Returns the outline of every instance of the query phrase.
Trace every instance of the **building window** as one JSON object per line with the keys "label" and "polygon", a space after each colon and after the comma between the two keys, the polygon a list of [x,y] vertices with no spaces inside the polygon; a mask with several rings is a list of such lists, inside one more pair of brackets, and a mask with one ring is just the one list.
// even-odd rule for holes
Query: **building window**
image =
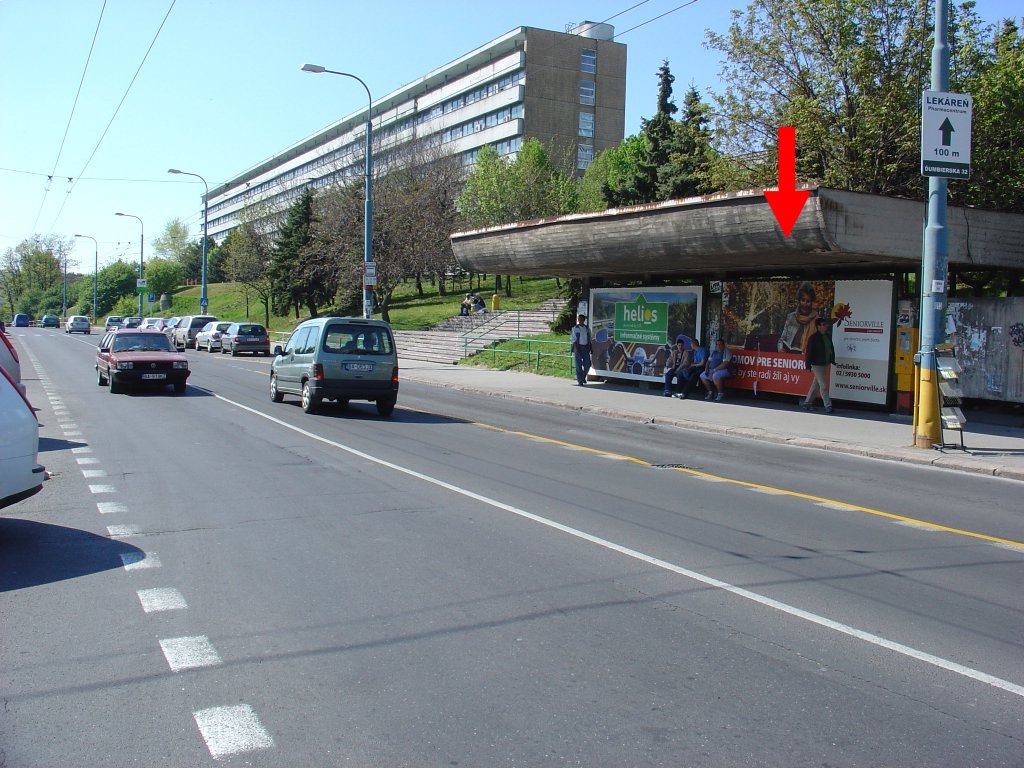
{"label": "building window", "polygon": [[579,119],[578,136],[586,138],[593,138],[594,134],[594,114],[590,112],[581,112],[579,114]]}
{"label": "building window", "polygon": [[586,73],[596,73],[597,59],[597,51],[593,49],[583,49],[581,52],[580,71]]}
{"label": "building window", "polygon": [[577,147],[577,160],[576,167],[580,170],[584,170],[589,167],[593,159],[593,145],[589,144],[579,144]]}
{"label": "building window", "polygon": [[579,87],[579,104],[593,106],[595,103],[595,83],[591,80],[581,80]]}

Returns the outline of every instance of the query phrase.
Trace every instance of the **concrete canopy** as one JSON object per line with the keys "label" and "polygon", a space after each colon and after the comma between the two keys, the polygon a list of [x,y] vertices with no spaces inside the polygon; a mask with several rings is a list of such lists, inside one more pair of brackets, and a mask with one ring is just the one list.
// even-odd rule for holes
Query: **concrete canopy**
{"label": "concrete canopy", "polygon": [[[789,237],[784,237],[761,190],[737,192],[536,220],[451,235],[456,260],[465,271],[477,273],[579,277],[709,274],[771,275],[810,269],[858,268],[885,271],[912,271],[920,265],[927,211],[923,202],[810,186],[811,195]],[[947,219],[949,230],[949,264],[963,269],[1024,268],[1024,215],[949,207]]]}

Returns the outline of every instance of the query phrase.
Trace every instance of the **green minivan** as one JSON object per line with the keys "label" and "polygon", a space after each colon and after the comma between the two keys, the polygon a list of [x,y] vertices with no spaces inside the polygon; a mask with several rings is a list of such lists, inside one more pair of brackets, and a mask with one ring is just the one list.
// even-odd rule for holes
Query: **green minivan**
{"label": "green minivan", "polygon": [[396,404],[399,386],[397,353],[390,325],[381,320],[346,317],[322,317],[304,321],[295,328],[284,347],[276,346],[270,374],[270,397],[273,402],[282,402],[285,393],[300,395],[303,412],[314,412],[324,400],[332,400],[344,406],[351,400],[364,400],[374,402],[380,416],[391,416]]}

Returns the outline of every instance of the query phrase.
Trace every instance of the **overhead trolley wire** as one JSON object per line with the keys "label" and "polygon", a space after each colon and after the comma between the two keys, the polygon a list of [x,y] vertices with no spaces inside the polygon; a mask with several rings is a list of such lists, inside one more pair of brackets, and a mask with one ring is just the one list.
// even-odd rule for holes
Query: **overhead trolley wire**
{"label": "overhead trolley wire", "polygon": [[171,0],[170,5],[140,63],[106,126],[78,176],[69,178],[69,188],[64,200],[50,228],[52,232],[62,212],[67,199],[91,163],[128,96],[170,15],[177,1]]}

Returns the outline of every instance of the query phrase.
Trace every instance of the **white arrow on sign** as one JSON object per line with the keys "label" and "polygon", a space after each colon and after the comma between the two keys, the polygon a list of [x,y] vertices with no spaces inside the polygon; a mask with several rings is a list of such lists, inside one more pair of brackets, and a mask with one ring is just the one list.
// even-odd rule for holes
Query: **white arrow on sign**
{"label": "white arrow on sign", "polygon": [[973,99],[969,94],[962,94],[933,91],[925,91],[922,96],[921,153],[921,175],[928,176],[965,179],[970,177],[971,149],[971,130]]}

